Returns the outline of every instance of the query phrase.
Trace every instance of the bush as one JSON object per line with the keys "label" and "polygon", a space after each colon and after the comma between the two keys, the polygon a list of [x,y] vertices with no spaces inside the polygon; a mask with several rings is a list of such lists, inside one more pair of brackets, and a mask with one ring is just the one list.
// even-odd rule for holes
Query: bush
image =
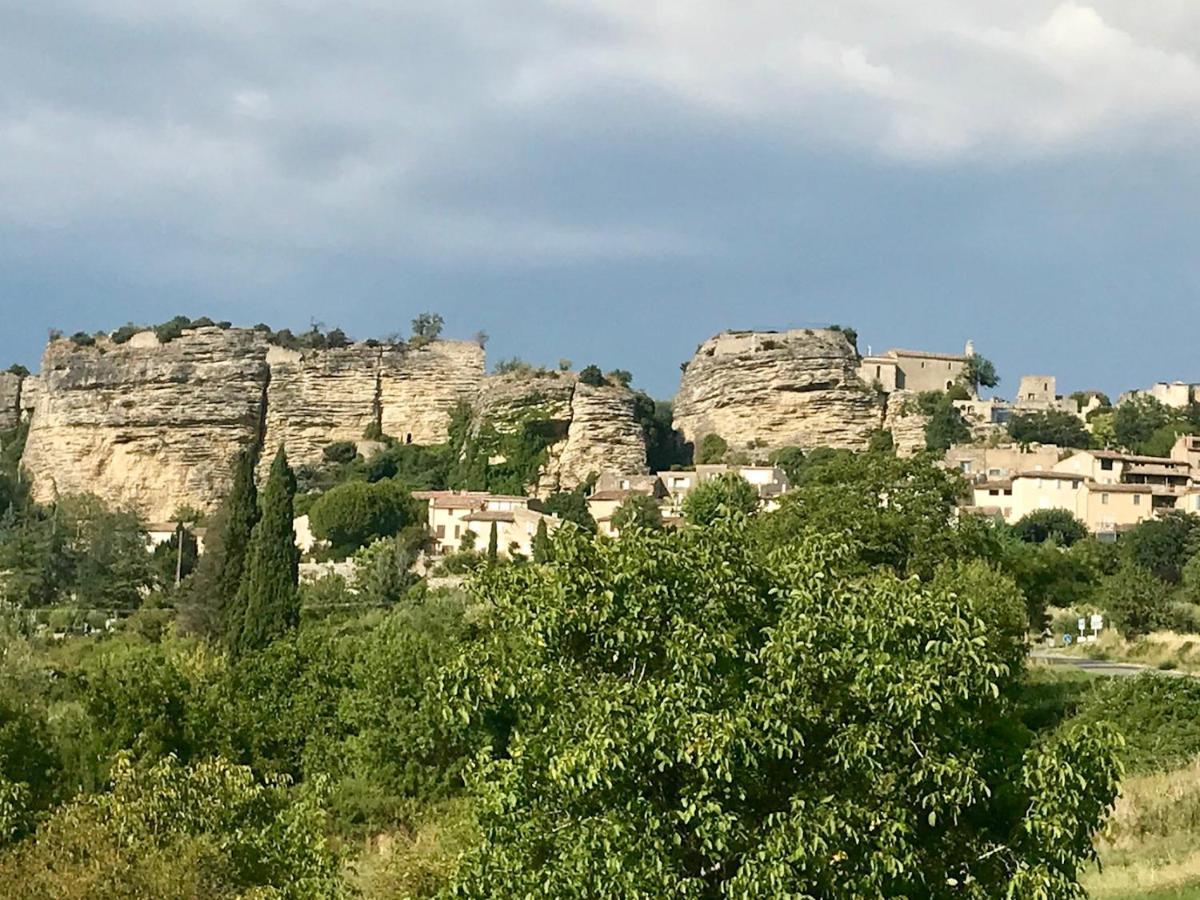
{"label": "bush", "polygon": [[579,374],[578,380],[584,384],[595,387],[603,386],[606,382],[604,376],[599,367],[592,365],[587,365]]}
{"label": "bush", "polygon": [[725,518],[751,515],[757,510],[759,497],[754,487],[738,474],[733,472],[727,472],[703,482],[688,493],[683,502],[683,513],[688,522],[694,525],[708,525]]}
{"label": "bush", "polygon": [[342,558],[377,539],[395,535],[405,526],[422,522],[420,507],[402,485],[390,480],[375,483],[351,482],[332,488],[313,504],[309,512],[310,524],[315,537],[329,542],[335,557]]}
{"label": "bush", "polygon": [[92,347],[95,343],[95,338],[90,334],[83,332],[77,332],[70,337],[70,341],[77,347]]}
{"label": "bush", "polygon": [[1111,624],[1125,637],[1130,638],[1140,636],[1165,626],[1168,622],[1172,596],[1170,588],[1151,572],[1136,565],[1128,564],[1103,582],[1098,599],[1103,609],[1108,613]]}
{"label": "bush", "polygon": [[613,515],[611,525],[620,532],[633,527],[656,530],[662,529],[663,523],[661,512],[658,504],[653,497],[642,494],[635,494],[628,497],[617,509]]}
{"label": "bush", "polygon": [[1045,509],[1026,514],[1013,527],[1014,534],[1025,543],[1041,543],[1052,541],[1062,547],[1069,547],[1088,536],[1087,527],[1066,509]]}
{"label": "bush", "polygon": [[728,444],[719,434],[709,433],[704,436],[700,442],[695,458],[697,464],[717,464],[723,462],[729,450]]}
{"label": "bush", "polygon": [[1058,410],[1013,415],[1006,426],[1012,439],[1022,444],[1039,443],[1071,448],[1086,448],[1091,446],[1091,436],[1078,416],[1068,412]]}
{"label": "bush", "polygon": [[1127,559],[1135,565],[1149,571],[1169,584],[1179,584],[1182,579],[1184,567],[1195,553],[1200,536],[1200,518],[1185,512],[1172,512],[1162,517],[1144,521],[1120,540]]}
{"label": "bush", "polygon": [[327,445],[322,452],[323,459],[328,463],[339,464],[346,464],[354,461],[357,456],[357,447],[355,443],[350,441],[340,441]]}
{"label": "bush", "polygon": [[1135,677],[1115,678],[1100,686],[1086,698],[1073,722],[1081,724],[1108,722],[1124,736],[1124,746],[1118,752],[1130,771],[1136,773],[1174,769],[1200,754],[1200,680],[1189,678],[1169,678],[1148,673]]}

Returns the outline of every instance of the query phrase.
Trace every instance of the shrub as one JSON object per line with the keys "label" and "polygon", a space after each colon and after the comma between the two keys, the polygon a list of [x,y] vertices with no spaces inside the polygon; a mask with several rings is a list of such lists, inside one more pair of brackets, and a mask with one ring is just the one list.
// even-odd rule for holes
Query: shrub
{"label": "shrub", "polygon": [[587,365],[579,374],[578,380],[584,384],[595,387],[603,386],[606,382],[604,376],[599,367],[592,365]]}
{"label": "shrub", "polygon": [[739,473],[727,472],[703,482],[688,493],[683,502],[683,513],[688,522],[694,525],[708,525],[725,518],[752,515],[758,508],[758,493]]}
{"label": "shrub", "polygon": [[715,464],[723,462],[729,450],[728,444],[718,433],[708,433],[701,440],[695,456],[697,464]]}
{"label": "shrub", "polygon": [[323,449],[322,454],[324,460],[329,463],[340,464],[346,464],[354,461],[357,456],[357,447],[355,443],[350,441],[339,441],[328,445]]}
{"label": "shrub", "polygon": [[309,512],[311,528],[316,538],[329,541],[334,557],[342,558],[377,539],[396,535],[404,526],[421,522],[420,507],[402,486],[391,480],[374,483],[351,482],[332,488],[313,504]]}
{"label": "shrub", "polygon": [[1028,513],[1013,526],[1014,534],[1025,543],[1041,543],[1052,541],[1062,547],[1069,547],[1075,543],[1086,538],[1088,534],[1086,526],[1067,510],[1061,509],[1045,509]]}
{"label": "shrub", "polygon": [[1049,444],[1071,448],[1086,448],[1091,446],[1091,436],[1078,416],[1062,410],[1051,410],[1023,414],[1019,413],[1012,416],[1007,425],[1007,429],[1013,440],[1023,444],[1038,443]]}
{"label": "shrub", "polygon": [[663,528],[662,516],[658,504],[653,497],[642,494],[635,494],[628,497],[614,512],[611,525],[620,532],[632,527],[656,530]]}
{"label": "shrub", "polygon": [[95,338],[91,335],[82,331],[74,333],[70,338],[71,343],[78,347],[89,347],[95,345]]}
{"label": "shrub", "polygon": [[1167,624],[1172,597],[1170,588],[1151,572],[1133,564],[1127,564],[1102,583],[1099,598],[1100,605],[1107,611],[1112,625],[1126,637],[1135,637],[1146,634]]}

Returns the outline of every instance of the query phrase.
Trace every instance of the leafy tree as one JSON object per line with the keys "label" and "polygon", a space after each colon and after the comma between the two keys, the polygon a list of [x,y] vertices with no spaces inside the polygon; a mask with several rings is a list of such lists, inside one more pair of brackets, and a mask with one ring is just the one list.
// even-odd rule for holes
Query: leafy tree
{"label": "leafy tree", "polygon": [[1172,450],[1177,440],[1180,435],[1197,433],[1197,427],[1189,422],[1175,422],[1157,428],[1140,447],[1140,452],[1148,456],[1163,457],[1169,457]]}
{"label": "leafy tree", "polygon": [[1091,446],[1091,436],[1078,416],[1062,410],[1049,410],[1020,414],[1014,414],[1007,424],[1007,430],[1014,441],[1023,444],[1039,443],[1074,448],[1086,448]]}
{"label": "leafy tree", "polygon": [[1128,564],[1120,568],[1116,574],[1104,580],[1098,598],[1103,609],[1107,611],[1112,625],[1125,637],[1135,637],[1146,634],[1164,625],[1171,605],[1171,588],[1151,572],[1135,564]]}
{"label": "leafy tree", "polygon": [[806,455],[802,448],[794,446],[780,448],[772,452],[768,459],[771,465],[782,469],[790,484],[798,483],[805,465]]}
{"label": "leafy tree", "polygon": [[274,459],[263,495],[261,516],[253,531],[242,592],[245,615],[241,629],[226,638],[243,653],[263,647],[294,629],[299,624],[298,568],[300,555],[293,530],[295,479],[281,445]]}
{"label": "leafy tree", "polygon": [[895,448],[894,436],[890,429],[877,429],[871,433],[868,445],[868,451],[875,453],[895,453]]}
{"label": "leafy tree", "polygon": [[688,446],[681,433],[674,428],[672,401],[655,401],[643,393],[636,393],[634,397],[635,403],[635,416],[642,426],[647,448],[647,463],[651,471],[659,472],[668,470],[677,465],[688,465],[692,461]]}
{"label": "leafy tree", "polygon": [[1062,547],[1068,547],[1085,538],[1088,534],[1086,526],[1067,510],[1061,509],[1043,509],[1026,514],[1013,527],[1014,533],[1019,539],[1028,543],[1042,543],[1050,540]]}
{"label": "leafy tree", "polygon": [[603,386],[606,382],[603,374],[597,365],[592,364],[585,367],[579,374],[578,380],[584,384],[595,387]]}
{"label": "leafy tree", "polygon": [[994,364],[989,359],[974,353],[967,356],[964,372],[962,377],[964,382],[976,393],[980,387],[994,388],[1000,383],[1000,379],[996,372]]}
{"label": "leafy tree", "polygon": [[159,585],[164,588],[176,587],[195,570],[199,557],[198,541],[194,532],[180,521],[172,537],[155,548],[153,555],[153,564]]}
{"label": "leafy tree", "polygon": [[418,522],[421,518],[418,506],[401,484],[391,479],[374,483],[355,481],[346,483],[330,489],[313,504],[309,512],[310,526],[317,539],[329,541],[333,555],[342,558],[380,538],[392,536],[408,525]]}
{"label": "leafy tree", "polygon": [[632,494],[614,512],[611,525],[620,532],[632,527],[655,530],[663,529],[663,522],[660,507],[653,497],[643,494]]}
{"label": "leafy tree", "polygon": [[354,554],[356,577],[355,582],[362,597],[368,602],[383,605],[395,605],[419,580],[410,571],[415,559],[415,555],[410,545],[400,536],[388,538],[381,538]]}
{"label": "leafy tree", "polygon": [[955,444],[968,440],[970,436],[970,430],[949,396],[941,392],[928,392],[919,396],[919,405],[928,418],[924,431],[927,449],[938,451],[945,451]]}
{"label": "leafy tree", "polygon": [[571,522],[587,533],[595,534],[597,529],[596,522],[588,510],[585,491],[578,489],[570,492],[559,492],[552,494],[541,504],[542,510],[547,514],[557,516],[565,522]]}
{"label": "leafy tree", "polygon": [[353,462],[357,456],[357,447],[354,441],[338,441],[325,446],[322,451],[322,457],[327,463],[344,464]]}
{"label": "leafy tree", "polygon": [[626,388],[629,388],[633,380],[633,374],[627,370],[619,369],[614,369],[605,376],[607,382]]}
{"label": "leafy tree", "polygon": [[1119,404],[1114,411],[1113,429],[1116,442],[1133,452],[1142,452],[1146,445],[1158,430],[1176,421],[1179,417],[1177,412],[1167,407],[1151,396],[1139,395]]}
{"label": "leafy tree", "polygon": [[1183,567],[1195,553],[1200,541],[1200,518],[1184,512],[1172,512],[1162,517],[1144,521],[1123,537],[1121,541],[1126,557],[1133,565],[1150,572],[1160,579],[1172,585],[1181,583]]}
{"label": "leafy tree", "polygon": [[1100,728],[1067,731],[1058,739],[1035,745],[1015,714],[1021,645],[1006,634],[989,639],[990,625],[975,611],[1014,602],[1015,589],[988,572],[948,573],[933,586],[879,571],[858,577],[846,541],[805,531],[770,551],[762,551],[743,519],[672,533],[631,532],[616,541],[593,544],[567,532],[555,538],[558,564],[490,569],[479,588],[488,621],[447,673],[448,718],[504,716],[513,722],[468,778],[478,806],[483,841],[464,858],[454,886],[458,896],[930,897],[1082,896],[1075,878],[1093,854],[1091,839],[1116,796],[1118,768],[1111,753],[1116,739]]}
{"label": "leafy tree", "polygon": [[435,313],[423,312],[412,321],[412,336],[409,343],[413,346],[422,346],[438,339],[444,327],[444,318],[439,314]]}
{"label": "leafy tree", "polygon": [[533,562],[538,563],[546,563],[552,559],[552,547],[548,532],[548,529],[545,518],[540,518],[538,524],[536,532],[532,542]]}
{"label": "leafy tree", "polygon": [[259,785],[250,770],[219,758],[185,766],[169,757],[142,769],[126,758],[118,760],[110,792],[82,796],[58,810],[36,834],[0,860],[0,880],[24,897],[152,897],[170,900],[198,897],[225,898],[260,896],[331,898],[339,895],[339,861],[326,844],[320,796],[309,789],[291,797],[284,782],[277,779]]}
{"label": "leafy tree", "polygon": [[736,472],[726,472],[700,483],[685,496],[683,503],[683,514],[687,521],[694,525],[708,525],[725,518],[751,515],[757,510],[759,497],[756,490]]}
{"label": "leafy tree", "polygon": [[714,432],[705,435],[701,440],[696,453],[696,463],[701,464],[717,464],[723,462],[729,450],[728,443],[718,434]]}

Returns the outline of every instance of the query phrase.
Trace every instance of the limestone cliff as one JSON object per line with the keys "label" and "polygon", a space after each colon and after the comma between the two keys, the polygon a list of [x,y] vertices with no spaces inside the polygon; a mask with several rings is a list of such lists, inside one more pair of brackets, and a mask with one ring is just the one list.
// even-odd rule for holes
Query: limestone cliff
{"label": "limestone cliff", "polygon": [[546,460],[537,476],[536,493],[543,497],[555,492],[574,489],[592,474],[605,472],[638,473],[647,471],[645,435],[636,413],[635,395],[631,390],[617,386],[592,386],[581,383],[574,373],[559,372],[501,374],[487,378],[481,391],[476,417],[476,428],[488,423],[502,433],[512,431],[525,420],[532,419],[545,423],[550,442],[546,449]]}
{"label": "limestone cliff", "polygon": [[475,343],[440,341],[421,347],[357,344],[337,349],[297,352],[270,345],[264,332],[201,326],[163,344],[149,331],[120,344],[102,336],[90,347],[54,340],[44,354],[41,377],[25,379],[18,406],[34,403],[23,465],[33,477],[37,500],[48,501],[63,493],[92,492],[109,504],[133,509],[150,521],[168,519],[180,505],[212,509],[228,490],[229,462],[237,451],[262,440],[264,466],[282,442],[294,464],[320,464],[324,447],[339,440],[359,441],[378,428],[399,440],[425,444],[445,441],[452,411],[460,401],[476,399],[484,368],[483,350]]}
{"label": "limestone cliff", "polygon": [[707,434],[717,433],[735,450],[770,449],[787,446],[865,449],[871,433],[882,425],[883,403],[857,376],[858,355],[842,332],[822,329],[773,333],[725,332],[702,343],[686,368],[674,408],[674,424],[687,440],[697,443]]}
{"label": "limestone cliff", "polygon": [[451,414],[460,402],[475,402],[484,371],[484,353],[478,343],[439,341],[420,347],[361,343],[338,349],[299,351],[271,347],[266,358],[271,372],[267,397],[265,450],[262,463],[264,471],[279,444],[283,443],[294,465],[320,465],[325,446],[338,441],[358,442],[370,433],[382,433],[406,443],[429,444],[445,442]]}
{"label": "limestone cliff", "polygon": [[21,399],[22,377],[9,372],[0,372],[0,433],[14,428],[19,424],[21,416]]}
{"label": "limestone cliff", "polygon": [[886,414],[883,427],[891,432],[896,451],[899,456],[910,456],[926,448],[925,428],[930,418],[919,410],[916,402],[917,392],[899,390],[891,393],[888,397]]}
{"label": "limestone cliff", "polygon": [[40,388],[22,464],[33,477],[35,498],[47,502],[59,494],[92,492],[110,504],[134,509],[150,520],[167,520],[179,505],[212,507],[226,492],[229,459],[258,435],[263,396],[268,378],[266,339],[256,332],[209,327],[190,331],[163,346],[148,332],[122,345],[103,338],[85,348],[61,339],[50,344],[43,357]]}

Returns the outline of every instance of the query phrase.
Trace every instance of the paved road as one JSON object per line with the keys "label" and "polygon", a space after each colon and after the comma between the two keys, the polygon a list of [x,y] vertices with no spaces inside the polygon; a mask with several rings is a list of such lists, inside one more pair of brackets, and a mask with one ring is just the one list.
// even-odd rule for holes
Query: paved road
{"label": "paved road", "polygon": [[1042,650],[1033,650],[1030,654],[1031,659],[1051,665],[1059,665],[1070,666],[1097,675],[1125,677],[1137,675],[1145,672],[1178,677],[1191,676],[1187,673],[1170,670],[1161,670],[1147,665],[1099,660]]}

